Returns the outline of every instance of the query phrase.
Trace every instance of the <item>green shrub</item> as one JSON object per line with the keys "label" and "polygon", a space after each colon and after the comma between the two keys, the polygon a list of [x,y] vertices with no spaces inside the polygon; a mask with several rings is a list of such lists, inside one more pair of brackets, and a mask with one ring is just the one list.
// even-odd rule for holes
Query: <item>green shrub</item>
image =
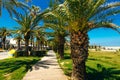
{"label": "green shrub", "polygon": [[[45,55],[46,53],[46,51],[31,51],[29,56],[36,56],[41,57]],[[24,51],[17,51],[17,57],[24,56],[26,56],[26,52]]]}
{"label": "green shrub", "polygon": [[25,51],[17,51],[17,57],[23,56],[27,55],[25,53]]}

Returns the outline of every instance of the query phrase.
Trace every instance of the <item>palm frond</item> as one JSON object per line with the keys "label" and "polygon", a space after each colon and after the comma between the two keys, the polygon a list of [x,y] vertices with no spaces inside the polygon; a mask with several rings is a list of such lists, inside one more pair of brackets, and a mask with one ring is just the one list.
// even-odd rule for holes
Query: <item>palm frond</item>
{"label": "palm frond", "polygon": [[19,8],[20,8],[25,11],[27,11],[24,9],[26,9],[30,10],[29,6],[26,4],[22,2],[15,0],[0,0],[0,17],[2,12],[2,7],[6,9],[9,13],[12,18],[14,13],[15,16],[19,16],[16,14],[18,13],[16,9]]}
{"label": "palm frond", "polygon": [[93,21],[96,23],[98,23],[98,24],[104,21],[108,22],[112,21],[112,18],[114,19],[114,17],[110,18],[110,16],[112,16],[120,13],[120,3],[119,1],[113,2],[106,2],[106,0],[80,0],[82,1],[78,0],[77,1],[75,0],[66,0],[64,3],[59,5],[58,8],[52,11],[52,16],[53,14],[56,15],[56,13],[58,17],[59,16],[65,20],[67,25],[69,28],[69,29],[66,27],[64,27],[71,31],[75,30],[76,31],[81,30],[85,30],[85,29],[89,31],[88,22]]}
{"label": "palm frond", "polygon": [[106,28],[110,28],[118,32],[119,34],[120,32],[119,30],[120,26],[117,25],[113,23],[104,21],[104,22],[95,23],[91,23],[91,27],[89,24],[89,28],[90,30],[89,31],[94,29],[103,27]]}

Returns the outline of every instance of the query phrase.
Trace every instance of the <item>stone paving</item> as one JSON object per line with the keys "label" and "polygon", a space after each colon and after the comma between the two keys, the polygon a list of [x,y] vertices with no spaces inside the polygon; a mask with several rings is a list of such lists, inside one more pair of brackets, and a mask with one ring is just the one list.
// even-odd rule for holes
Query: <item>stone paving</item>
{"label": "stone paving", "polygon": [[52,50],[48,51],[48,52],[47,56],[44,57],[33,66],[31,70],[30,69],[24,77],[23,80],[68,80],[66,76],[65,76],[63,72],[59,66],[59,64],[57,62],[56,56],[54,52]]}

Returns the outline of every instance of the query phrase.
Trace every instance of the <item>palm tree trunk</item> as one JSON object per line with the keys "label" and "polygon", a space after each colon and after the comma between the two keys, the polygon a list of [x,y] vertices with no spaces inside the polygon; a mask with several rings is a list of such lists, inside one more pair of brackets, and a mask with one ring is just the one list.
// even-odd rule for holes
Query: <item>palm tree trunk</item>
{"label": "palm tree trunk", "polygon": [[3,37],[2,40],[2,47],[5,51],[5,45],[6,37]]}
{"label": "palm tree trunk", "polygon": [[58,48],[58,52],[60,59],[64,59],[64,45],[65,41],[64,37],[60,36],[59,37],[59,41]]}
{"label": "palm tree trunk", "polygon": [[42,52],[42,41],[40,41],[40,49]]}
{"label": "palm tree trunk", "polygon": [[40,41],[38,39],[38,52],[40,49]]}
{"label": "palm tree trunk", "polygon": [[37,40],[35,43],[36,48],[35,49],[36,51],[38,47],[37,44]]}
{"label": "palm tree trunk", "polygon": [[32,44],[33,40],[33,37],[31,37],[31,44],[30,42],[31,46],[31,51],[33,47],[33,42]]}
{"label": "palm tree trunk", "polygon": [[29,39],[25,39],[25,48],[26,56],[30,55],[29,54],[28,52],[29,50]]}
{"label": "palm tree trunk", "polygon": [[5,51],[5,41],[3,41],[3,48]]}
{"label": "palm tree trunk", "polygon": [[34,44],[34,38],[32,44],[33,42],[33,51],[35,46]]}
{"label": "palm tree trunk", "polygon": [[34,37],[32,35],[33,40],[32,41],[32,45],[34,51],[35,49]]}
{"label": "palm tree trunk", "polygon": [[18,40],[18,45],[17,43],[18,47],[18,50],[20,50],[20,40]]}
{"label": "palm tree trunk", "polygon": [[58,51],[58,46],[56,42],[55,45],[52,46],[52,48],[55,52],[56,54]]}
{"label": "palm tree trunk", "polygon": [[86,80],[86,68],[85,63],[88,56],[88,45],[89,41],[88,40],[88,36],[86,31],[80,31],[76,32],[72,32],[71,35],[71,56],[73,63],[72,78],[71,76],[72,80]]}
{"label": "palm tree trunk", "polygon": [[45,45],[45,50],[47,50],[47,47],[48,45],[46,40]]}

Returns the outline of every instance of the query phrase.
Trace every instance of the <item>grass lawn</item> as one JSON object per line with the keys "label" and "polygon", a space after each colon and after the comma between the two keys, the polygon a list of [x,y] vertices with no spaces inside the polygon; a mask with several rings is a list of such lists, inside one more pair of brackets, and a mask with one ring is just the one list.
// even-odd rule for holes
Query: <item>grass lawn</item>
{"label": "grass lawn", "polygon": [[31,66],[37,62],[39,59],[40,61],[40,57],[20,57],[16,58],[12,58],[1,60],[0,61],[0,80],[22,80],[22,79],[27,71],[31,68]]}
{"label": "grass lawn", "polygon": [[[95,51],[89,51],[89,55],[88,59],[86,63],[87,76],[87,80],[120,80],[120,53],[111,52]],[[71,76],[72,68],[72,60],[70,58],[70,52],[71,51],[67,50],[65,52],[65,59],[63,60],[59,60],[60,66],[61,66],[63,70],[66,75]]]}

